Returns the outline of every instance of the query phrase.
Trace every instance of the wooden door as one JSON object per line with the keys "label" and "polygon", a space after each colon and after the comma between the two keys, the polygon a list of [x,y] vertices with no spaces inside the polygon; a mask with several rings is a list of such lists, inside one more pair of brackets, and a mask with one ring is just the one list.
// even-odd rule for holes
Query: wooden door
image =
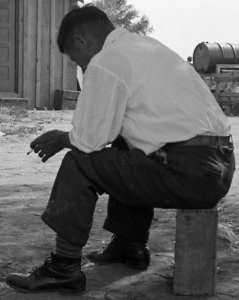
{"label": "wooden door", "polygon": [[15,57],[16,53],[16,31],[15,27],[16,25],[15,4],[15,0],[0,0],[0,92],[8,93],[12,93],[16,92],[15,88],[16,80],[16,61]]}

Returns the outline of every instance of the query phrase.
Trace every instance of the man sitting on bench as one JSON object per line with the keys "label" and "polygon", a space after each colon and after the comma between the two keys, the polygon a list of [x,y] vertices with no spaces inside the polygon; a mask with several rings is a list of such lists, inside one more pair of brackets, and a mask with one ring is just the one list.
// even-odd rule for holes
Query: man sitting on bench
{"label": "man sitting on bench", "polygon": [[6,281],[12,287],[24,292],[61,291],[80,293],[85,290],[85,276],[80,267],[82,250],[88,239],[93,220],[94,209],[99,195],[107,193],[109,197],[107,216],[103,228],[113,233],[113,237],[106,249],[87,254],[90,260],[100,263],[120,262],[134,268],[145,269],[149,266],[150,256],[147,244],[154,208],[212,208],[228,192],[235,168],[233,149],[228,121],[207,86],[191,66],[173,51],[157,40],[131,33],[122,28],[115,29],[105,13],[96,7],[89,5],[73,9],[63,18],[58,35],[58,45],[61,52],[67,55],[81,67],[84,74],[83,85],[72,122],[73,126],[71,132],[50,131],[35,139],[31,144],[31,148],[45,161],[64,148],[72,149],[65,155],[55,181],[48,204],[41,219],[56,232],[56,249],[42,266],[36,268],[29,274],[10,274]]}

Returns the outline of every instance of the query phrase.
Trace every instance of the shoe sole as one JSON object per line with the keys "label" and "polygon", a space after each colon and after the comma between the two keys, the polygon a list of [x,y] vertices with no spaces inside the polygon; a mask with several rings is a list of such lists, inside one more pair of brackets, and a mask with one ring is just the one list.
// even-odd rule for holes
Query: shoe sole
{"label": "shoe sole", "polygon": [[132,263],[132,261],[120,259],[116,259],[113,261],[97,261],[88,257],[89,260],[94,263],[100,265],[115,264],[120,263],[125,265],[130,268],[135,269],[141,270],[145,270],[150,266],[148,265],[144,265],[136,264]]}
{"label": "shoe sole", "polygon": [[85,289],[84,291],[80,290],[70,290],[62,288],[49,289],[39,290],[30,290],[24,289],[14,285],[6,280],[6,283],[12,288],[13,288],[18,291],[25,293],[35,293],[33,294],[42,293],[57,292],[63,294],[73,294],[82,295],[84,294],[89,290]]}

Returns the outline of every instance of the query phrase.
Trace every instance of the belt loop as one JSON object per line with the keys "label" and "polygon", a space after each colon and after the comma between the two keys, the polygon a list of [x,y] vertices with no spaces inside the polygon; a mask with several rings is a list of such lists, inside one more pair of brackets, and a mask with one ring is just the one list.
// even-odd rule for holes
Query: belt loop
{"label": "belt loop", "polygon": [[217,141],[220,148],[221,148],[222,144],[221,141],[220,136],[217,136]]}

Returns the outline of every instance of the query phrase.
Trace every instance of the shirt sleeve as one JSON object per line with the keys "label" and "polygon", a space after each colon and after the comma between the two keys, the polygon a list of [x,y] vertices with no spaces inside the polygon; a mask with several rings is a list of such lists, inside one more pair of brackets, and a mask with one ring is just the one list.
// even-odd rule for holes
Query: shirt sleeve
{"label": "shirt sleeve", "polygon": [[128,89],[122,80],[116,75],[110,71],[101,67],[95,66],[89,66],[84,75],[83,87],[78,100],[72,123],[73,127],[69,134],[71,144],[80,150],[88,153],[94,151],[100,150],[113,141],[119,134],[122,128],[127,102],[128,94]]}

